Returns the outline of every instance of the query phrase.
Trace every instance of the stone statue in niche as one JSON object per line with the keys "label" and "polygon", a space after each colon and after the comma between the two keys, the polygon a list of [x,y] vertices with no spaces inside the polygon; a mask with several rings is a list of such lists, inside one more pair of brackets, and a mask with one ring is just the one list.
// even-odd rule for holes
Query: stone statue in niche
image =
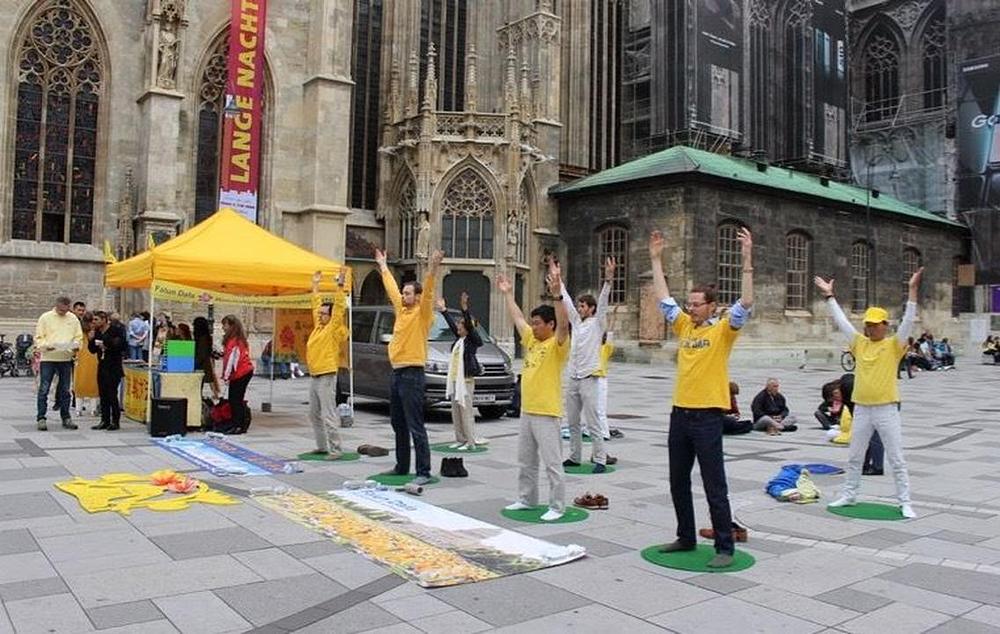
{"label": "stone statue in niche", "polygon": [[427,259],[429,254],[430,226],[429,219],[427,210],[419,212],[419,218],[416,242],[415,253],[416,257],[420,259]]}
{"label": "stone statue in niche", "polygon": [[507,224],[507,233],[508,255],[513,257],[516,253],[519,241],[519,215],[515,212],[513,212],[508,215]]}
{"label": "stone statue in niche", "polygon": [[161,88],[172,89],[176,87],[177,54],[178,42],[175,30],[175,23],[164,23],[159,34],[158,55],[158,65],[156,81],[156,85]]}

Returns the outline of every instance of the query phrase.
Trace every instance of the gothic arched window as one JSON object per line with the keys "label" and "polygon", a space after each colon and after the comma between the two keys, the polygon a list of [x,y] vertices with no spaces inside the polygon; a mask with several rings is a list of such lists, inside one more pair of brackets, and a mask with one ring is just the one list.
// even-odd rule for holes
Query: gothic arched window
{"label": "gothic arched window", "polygon": [[806,158],[807,71],[809,67],[812,52],[807,45],[807,34],[811,27],[812,0],[793,0],[786,5],[782,22],[784,30],[784,50],[785,70],[784,101],[785,159],[795,159]]}
{"label": "gothic arched window", "polygon": [[460,173],[449,185],[444,195],[442,203],[442,249],[446,257],[480,259],[493,259],[495,204],[486,184],[478,174],[470,168]]}
{"label": "gothic arched window", "polygon": [[900,51],[896,38],[881,24],[869,36],[863,53],[862,68],[867,117],[867,121],[878,121],[892,117],[897,107],[900,94],[899,79]]}
{"label": "gothic arched window", "polygon": [[[219,174],[224,118],[224,103],[228,76],[227,67],[229,52],[229,28],[217,39],[203,68],[198,86],[197,139],[195,198],[195,222],[199,222],[213,214],[218,208]],[[262,97],[261,111],[263,115],[268,107],[268,87],[265,81]],[[258,190],[258,219],[264,198]],[[263,190],[264,179],[260,178],[259,187]],[[256,131],[263,135],[266,130],[262,127]],[[266,116],[261,117],[266,126]],[[266,144],[261,143],[262,150]]]}
{"label": "gothic arched window", "polygon": [[945,50],[946,38],[945,23],[943,11],[939,10],[928,21],[921,37],[921,46],[923,62],[923,72],[924,108],[939,108],[945,105],[946,80],[946,59]]}
{"label": "gothic arched window", "polygon": [[614,277],[610,282],[611,288],[609,299],[609,304],[624,304],[626,300],[627,288],[627,276],[628,232],[627,228],[617,225],[609,225],[600,229],[598,233],[598,252],[599,256],[596,265],[600,278],[598,286],[603,285],[604,265],[609,257],[614,258],[616,265]]}
{"label": "gothic arched window", "polygon": [[855,312],[860,312],[866,309],[869,302],[869,296],[871,277],[870,263],[871,259],[871,247],[867,242],[857,241],[852,245],[851,256],[851,309]]}
{"label": "gothic arched window", "polygon": [[750,127],[751,143],[753,150],[770,150],[768,119],[769,108],[768,103],[768,88],[771,84],[770,23],[770,13],[766,0],[751,0],[749,8],[750,60]]}
{"label": "gothic arched window", "polygon": [[738,224],[731,222],[727,222],[719,225],[717,233],[717,280],[718,300],[719,304],[728,305],[734,303],[739,297],[742,291],[741,284],[742,264],[740,243],[737,239]]}
{"label": "gothic arched window", "polygon": [[100,103],[105,79],[105,73],[95,28],[72,0],[50,0],[36,10],[17,49],[16,122],[13,186],[12,238],[52,242],[93,243],[94,196]]}
{"label": "gothic arched window", "polygon": [[920,251],[912,247],[905,247],[902,253],[902,284],[904,291],[903,298],[907,297],[910,277],[920,268],[922,259]]}
{"label": "gothic arched window", "polygon": [[417,233],[419,228],[416,207],[415,185],[412,178],[408,178],[400,191],[397,205],[399,221],[399,258],[404,259],[410,259],[414,257]]}
{"label": "gothic arched window", "polygon": [[786,252],[785,256],[786,268],[786,297],[785,308],[792,310],[805,310],[808,306],[810,255],[811,257],[811,239],[802,232],[793,232],[786,235]]}

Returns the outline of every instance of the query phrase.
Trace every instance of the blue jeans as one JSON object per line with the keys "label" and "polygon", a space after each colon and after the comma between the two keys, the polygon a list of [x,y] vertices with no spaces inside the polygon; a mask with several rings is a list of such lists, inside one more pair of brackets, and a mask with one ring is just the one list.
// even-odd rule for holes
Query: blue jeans
{"label": "blue jeans", "polygon": [[42,361],[40,365],[39,382],[37,397],[37,421],[46,417],[48,396],[53,380],[58,375],[58,380],[56,391],[56,403],[63,421],[70,420],[70,386],[73,370],[73,361],[62,362]]}
{"label": "blue jeans", "polygon": [[395,471],[400,474],[409,474],[410,460],[410,439],[412,436],[414,452],[416,457],[416,476],[430,476],[431,467],[429,443],[424,421],[423,412],[425,385],[425,374],[423,368],[414,366],[394,369],[391,378],[390,414],[392,427],[395,435],[396,464]]}
{"label": "blue jeans", "polygon": [[723,457],[723,415],[720,409],[694,409],[674,407],[670,419],[668,442],[670,489],[677,520],[677,539],[685,544],[695,546],[697,539],[691,485],[691,473],[696,458],[698,462],[715,535],[715,549],[717,553],[733,554],[732,520]]}
{"label": "blue jeans", "polygon": [[143,359],[143,354],[144,348],[141,344],[135,345],[130,344],[128,347],[128,359],[133,360],[139,360]]}

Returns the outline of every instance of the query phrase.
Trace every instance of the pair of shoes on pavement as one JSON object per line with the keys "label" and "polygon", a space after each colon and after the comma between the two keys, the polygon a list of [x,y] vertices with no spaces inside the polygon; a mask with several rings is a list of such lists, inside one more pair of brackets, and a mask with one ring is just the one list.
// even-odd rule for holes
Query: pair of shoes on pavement
{"label": "pair of shoes on pavement", "polygon": [[99,430],[116,431],[120,429],[120,425],[117,423],[112,423],[102,422],[98,424],[91,427],[91,430]]}
{"label": "pair of shoes on pavement", "polygon": [[[44,416],[36,420],[37,431],[48,431],[47,420]],[[67,418],[62,420],[62,428],[70,430],[77,430],[78,426],[69,418]]]}
{"label": "pair of shoes on pavement", "polygon": [[[731,531],[734,542],[748,542],[748,530],[734,522],[733,521]],[[715,533],[713,528],[701,528],[698,532],[702,538],[714,540],[715,538]]]}
{"label": "pair of shoes on pavement", "polygon": [[[696,549],[696,544],[692,543],[687,543],[680,540],[675,541],[664,545],[658,549],[660,553],[668,554],[670,553],[692,551]],[[728,567],[733,564],[733,555],[725,553],[718,553],[706,564],[708,568],[719,569]]]}
{"label": "pair of shoes on pavement", "polygon": [[609,507],[609,501],[607,497],[601,494],[592,494],[587,491],[584,495],[576,497],[574,500],[574,505],[584,508],[594,510],[607,510]]}
{"label": "pair of shoes on pavement", "polygon": [[[564,512],[549,508],[545,513],[540,516],[540,520],[544,522],[552,522],[561,518],[564,514]],[[522,502],[518,501],[504,507],[504,510],[512,511],[529,510],[535,507]]]}
{"label": "pair of shoes on pavement", "polygon": [[[617,464],[619,458],[609,455],[607,456],[606,457],[606,465],[613,465]],[[590,459],[591,463],[595,463],[593,458]]]}
{"label": "pair of shoes on pavement", "polygon": [[371,457],[380,457],[387,456],[389,452],[388,450],[382,447],[374,445],[362,444],[357,449],[357,453],[363,455],[367,455]]}

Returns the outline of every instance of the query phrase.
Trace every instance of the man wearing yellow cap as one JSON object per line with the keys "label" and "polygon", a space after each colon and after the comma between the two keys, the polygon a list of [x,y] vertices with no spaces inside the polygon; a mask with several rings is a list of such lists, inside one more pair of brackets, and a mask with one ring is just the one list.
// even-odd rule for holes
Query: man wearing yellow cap
{"label": "man wearing yellow cap", "polygon": [[856,372],[853,395],[855,405],[846,479],[840,497],[827,507],[842,507],[856,504],[865,453],[874,430],[878,432],[883,442],[889,464],[893,471],[901,513],[906,518],[917,517],[911,506],[908,474],[902,450],[897,368],[906,351],[906,345],[916,314],[917,294],[923,270],[922,266],[911,277],[908,283],[908,298],[903,317],[895,336],[887,338],[889,314],[883,307],[869,307],[864,314],[864,334],[858,333],[851,324],[834,297],[833,282],[817,276],[814,281],[825,299],[832,316],[841,332],[848,338],[850,349],[856,361]]}

